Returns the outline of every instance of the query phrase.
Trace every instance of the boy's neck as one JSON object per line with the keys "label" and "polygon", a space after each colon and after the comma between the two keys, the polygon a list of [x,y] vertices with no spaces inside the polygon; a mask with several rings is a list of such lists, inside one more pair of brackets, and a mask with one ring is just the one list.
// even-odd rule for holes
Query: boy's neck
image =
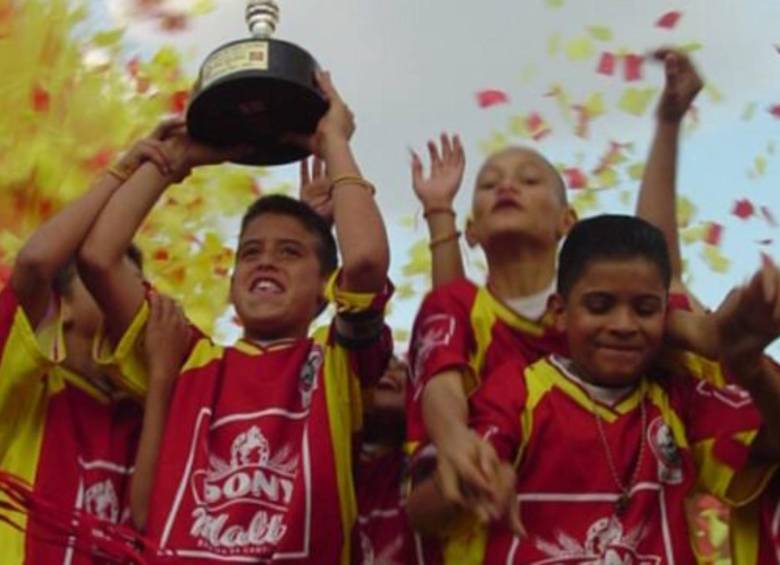
{"label": "boy's neck", "polygon": [[74,329],[65,329],[63,336],[65,346],[66,356],[62,363],[63,366],[72,372],[81,377],[94,382],[98,382],[104,378],[101,368],[94,360],[92,352],[94,336],[86,335]]}
{"label": "boy's neck", "polygon": [[491,290],[496,297],[503,300],[509,300],[533,295],[543,291],[550,287],[556,276],[557,247],[547,249],[516,244],[507,249],[495,252],[491,252],[488,256],[488,284]]}
{"label": "boy's neck", "polygon": [[554,365],[558,367],[564,375],[580,385],[588,394],[592,399],[607,405],[613,406],[625,398],[628,394],[639,386],[639,380],[635,383],[624,386],[608,386],[595,382],[577,368],[576,364],[573,360],[556,355],[552,355],[551,359]]}

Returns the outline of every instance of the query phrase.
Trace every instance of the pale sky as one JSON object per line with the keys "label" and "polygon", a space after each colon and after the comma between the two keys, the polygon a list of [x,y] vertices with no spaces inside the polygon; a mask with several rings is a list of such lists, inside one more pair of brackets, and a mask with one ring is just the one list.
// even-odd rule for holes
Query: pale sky
{"label": "pale sky", "polygon": [[[539,112],[549,123],[553,133],[534,145],[552,161],[593,169],[611,141],[635,143],[630,162],[644,160],[652,130],[655,99],[640,118],[616,108],[625,88],[661,88],[661,67],[644,64],[642,81],[627,83],[620,72],[610,77],[595,73],[601,51],[645,53],[657,46],[698,43],[702,46],[691,55],[712,89],[701,93],[697,102],[699,124],[683,140],[678,190],[697,206],[696,220],[717,221],[725,226],[721,250],[732,262],[726,273],[715,273],[700,260],[701,244],[686,247],[683,254],[690,261],[693,290],[713,307],[731,286],[745,279],[759,266],[759,250],[780,258],[779,232],[760,217],[740,221],[730,213],[735,200],[747,197],[757,207],[768,206],[780,219],[780,166],[773,151],[780,129],[780,120],[769,115],[768,107],[780,103],[780,55],[776,49],[780,4],[774,0],[701,0],[697,1],[583,0],[556,2],[541,0],[397,0],[383,2],[359,0],[279,0],[282,16],[276,37],[296,43],[310,51],[333,75],[334,81],[356,115],[358,126],[353,145],[366,177],[378,185],[378,198],[392,239],[392,276],[397,284],[405,282],[400,272],[411,244],[427,236],[421,220],[416,231],[401,221],[420,210],[410,186],[408,147],[423,149],[425,140],[443,131],[458,132],[465,141],[468,162],[466,178],[457,202],[461,222],[467,213],[474,174],[485,155],[480,146],[498,130],[507,135],[509,119],[520,113]],[[131,22],[126,36],[133,47],[128,54],[147,54],[170,41],[186,54],[193,74],[207,53],[225,42],[247,36],[243,0],[221,0],[211,14],[192,20],[189,30],[176,34],[161,34],[152,23]],[[597,91],[603,94],[607,113],[594,121],[588,139],[578,138],[552,98],[543,96],[558,82],[576,104]],[[624,199],[635,197],[637,185],[619,166],[620,188],[600,194],[599,211],[628,211]],[[491,87],[508,93],[510,103],[482,110],[476,103],[475,92]],[[395,326],[409,328],[419,297],[398,303],[390,320]],[[674,30],[655,27],[657,18],[674,9],[682,14]],[[99,10],[99,17],[107,24],[121,11],[122,0],[108,0],[108,10]],[[274,168],[274,176],[297,184],[297,167]],[[613,38],[601,41],[587,30],[589,26],[607,27]],[[748,174],[760,154],[765,160],[765,172],[753,179]],[[575,49],[577,41],[590,44],[592,54]],[[509,136],[509,142],[528,144],[528,140]],[[415,283],[419,293],[426,289],[422,278]],[[752,119],[742,116],[753,103]]]}

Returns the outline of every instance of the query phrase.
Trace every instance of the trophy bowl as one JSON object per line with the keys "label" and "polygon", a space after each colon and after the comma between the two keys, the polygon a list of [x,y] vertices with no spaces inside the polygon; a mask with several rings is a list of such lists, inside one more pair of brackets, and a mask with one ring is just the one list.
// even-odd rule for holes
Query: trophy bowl
{"label": "trophy bowl", "polygon": [[328,104],[316,83],[317,62],[307,51],[291,43],[270,38],[278,20],[278,9],[272,0],[249,0],[247,10],[247,20],[254,37],[231,42],[216,49],[204,61],[187,110],[188,131],[193,138],[204,143],[220,147],[246,145],[255,148],[236,162],[254,165],[275,165],[297,161],[309,155],[309,150],[282,140],[285,133],[310,134],[314,132],[318,122],[327,110]]}

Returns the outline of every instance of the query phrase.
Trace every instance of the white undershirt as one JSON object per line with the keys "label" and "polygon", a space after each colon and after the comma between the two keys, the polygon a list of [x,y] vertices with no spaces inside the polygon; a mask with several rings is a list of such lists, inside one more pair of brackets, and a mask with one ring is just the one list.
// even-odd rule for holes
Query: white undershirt
{"label": "white undershirt", "polygon": [[635,388],[635,384],[617,388],[600,386],[586,381],[576,375],[576,370],[571,360],[557,355],[551,355],[550,360],[566,377],[580,385],[588,394],[593,399],[603,404],[613,407],[619,402],[627,397],[630,392]]}
{"label": "white undershirt", "polygon": [[555,293],[557,281],[554,277],[549,286],[536,294],[515,298],[508,298],[503,300],[506,306],[519,315],[529,320],[538,321],[543,317],[547,310],[548,302],[551,295]]}

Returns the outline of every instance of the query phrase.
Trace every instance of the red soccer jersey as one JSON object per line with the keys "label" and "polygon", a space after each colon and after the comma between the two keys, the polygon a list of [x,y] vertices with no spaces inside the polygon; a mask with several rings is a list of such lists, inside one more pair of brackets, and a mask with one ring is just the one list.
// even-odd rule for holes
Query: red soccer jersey
{"label": "red soccer jersey", "polygon": [[[207,560],[245,562],[274,559],[300,563],[348,563],[352,527],[356,516],[352,453],[354,439],[362,421],[360,384],[379,380],[393,351],[388,327],[373,340],[349,348],[342,346],[333,325],[311,338],[276,342],[265,347],[242,340],[232,347],[220,347],[204,336],[196,340],[174,388],[159,454],[145,534],[158,546],[153,562],[190,563]],[[141,331],[149,314],[146,303],[116,348],[117,361],[132,389],[143,394],[146,378],[138,359]],[[379,296],[343,293],[330,284],[329,291],[341,312],[382,311],[391,290]]]}
{"label": "red soccer jersey", "polygon": [[406,459],[401,448],[385,450],[378,447],[376,452],[364,448],[357,457],[355,477],[358,511],[358,515],[353,538],[353,564],[358,565],[405,565],[413,562],[413,536],[406,515],[401,491]]}
{"label": "red soccer jersey", "polygon": [[[495,372],[472,398],[472,422],[476,430],[490,440],[502,458],[515,462],[521,517],[529,535],[520,541],[499,525],[491,526],[486,544],[485,563],[564,563],[603,562],[653,564],[694,562],[683,502],[695,490],[704,490],[737,505],[759,494],[774,468],[746,469],[749,449],[761,421],[747,393],[735,387],[718,388],[699,378],[668,374],[641,381],[640,385],[612,407],[593,400],[568,373],[565,361],[543,359],[527,368],[518,363],[507,364]],[[632,483],[630,501],[622,514],[615,509],[621,494],[614,473],[619,473],[622,484]],[[614,471],[609,467],[609,456],[614,462]],[[603,436],[596,421],[601,420]]]}
{"label": "red soccer jersey", "polygon": [[526,319],[513,311],[493,296],[487,288],[478,286],[465,278],[437,288],[427,295],[415,319],[409,355],[411,384],[407,389],[407,452],[413,455],[427,440],[422,414],[421,402],[423,389],[434,376],[448,369],[464,369],[470,378],[466,388],[472,389],[481,378],[505,362],[517,356],[529,361],[534,361],[547,354],[565,352],[565,343],[562,335],[550,326],[550,317],[546,316],[539,322]]}
{"label": "red soccer jersey", "polygon": [[[141,407],[130,400],[113,400],[87,381],[58,364],[64,356],[62,341],[57,322],[35,335],[9,284],[0,294],[0,463],[0,470],[26,481],[31,487],[33,496],[67,510],[82,510],[115,524],[127,522],[130,514],[127,508],[129,480],[142,421]],[[26,531],[21,532],[0,521],[0,545],[3,563],[51,564],[60,563],[92,563],[91,557],[66,546],[68,541],[46,526],[46,516],[10,515],[9,519]]]}

